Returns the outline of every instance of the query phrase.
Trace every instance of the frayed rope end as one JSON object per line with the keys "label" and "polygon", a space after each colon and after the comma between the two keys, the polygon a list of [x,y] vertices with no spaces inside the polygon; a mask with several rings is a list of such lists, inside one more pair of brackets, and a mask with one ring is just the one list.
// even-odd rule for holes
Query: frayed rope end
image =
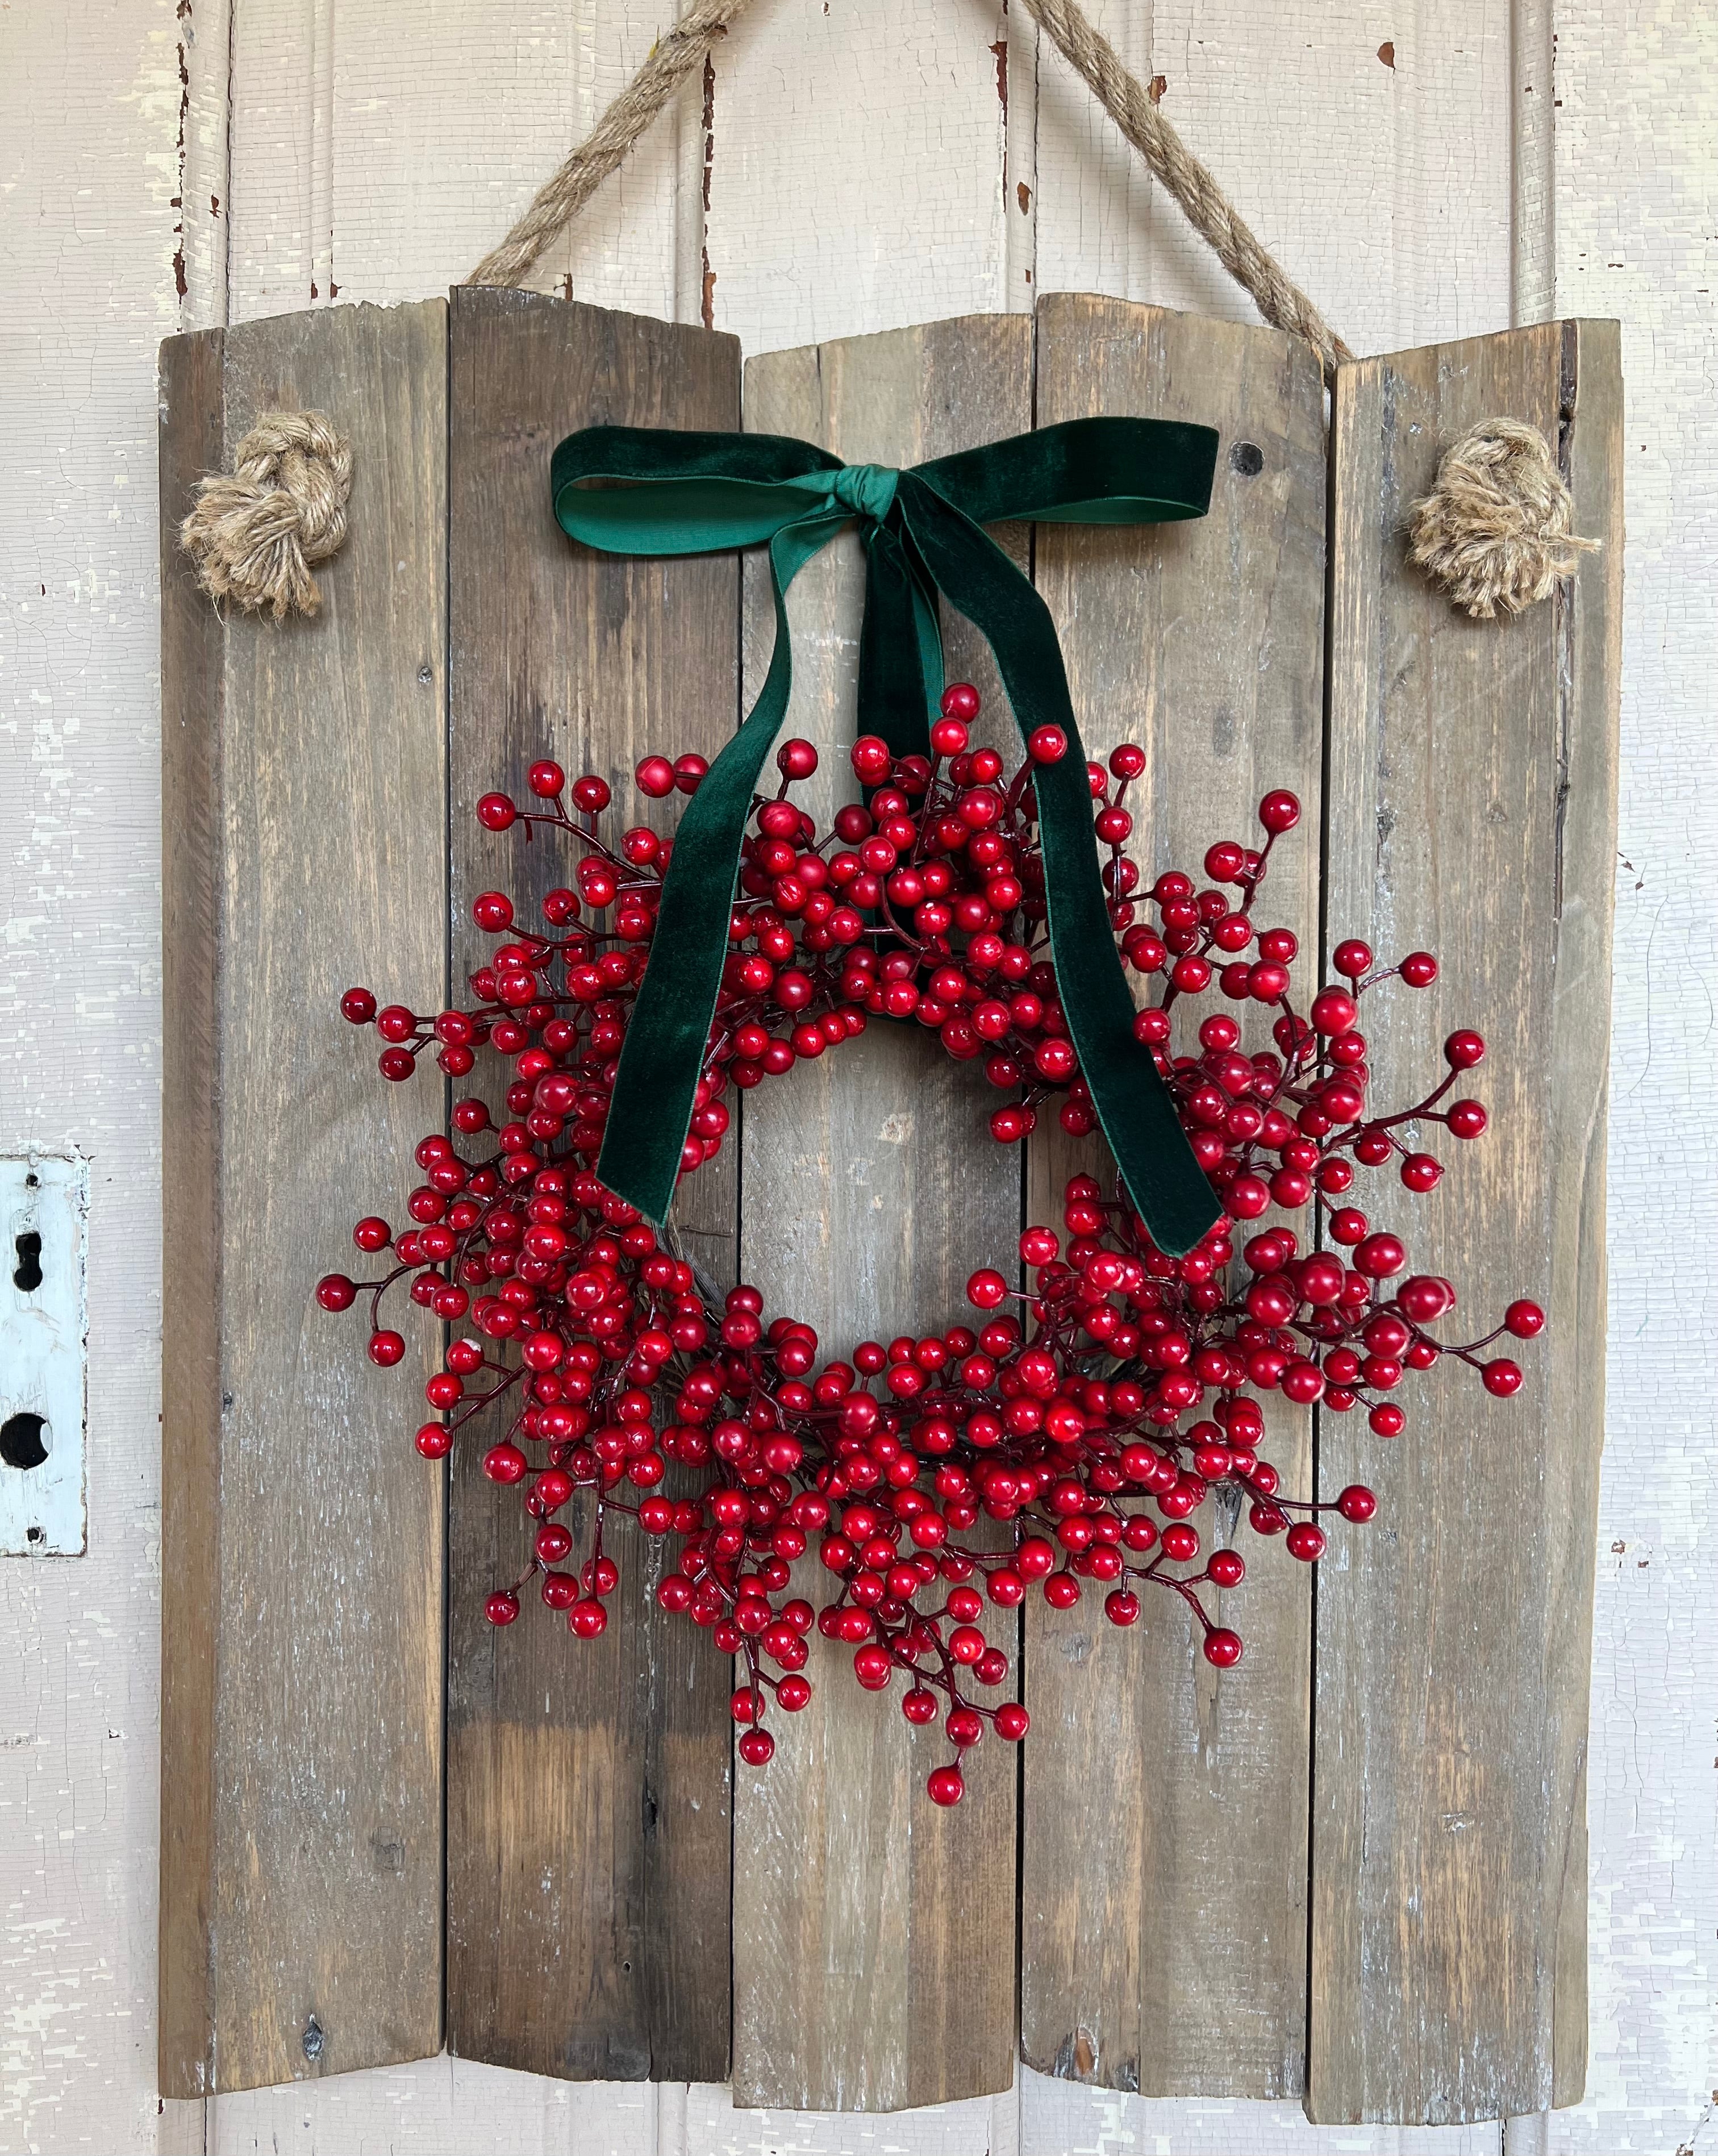
{"label": "frayed rope end", "polygon": [[1551,595],[1560,581],[1574,573],[1582,554],[1597,550],[1599,542],[1572,532],[1573,501],[1544,436],[1532,425],[1510,418],[1491,418],[1474,428],[1444,453],[1431,493],[1413,504],[1408,526],[1410,559],[1447,591],[1453,604],[1480,620],[1516,613]]}
{"label": "frayed rope end", "polygon": [[180,526],[180,545],[195,563],[199,586],[217,603],[230,598],[244,612],[269,613],[278,624],[290,613],[315,615],[322,598],[311,567],[332,557],[345,541],[353,460],[350,444],[322,413],[299,412],[262,414],[238,444],[233,472],[208,475],[198,482],[197,503]]}

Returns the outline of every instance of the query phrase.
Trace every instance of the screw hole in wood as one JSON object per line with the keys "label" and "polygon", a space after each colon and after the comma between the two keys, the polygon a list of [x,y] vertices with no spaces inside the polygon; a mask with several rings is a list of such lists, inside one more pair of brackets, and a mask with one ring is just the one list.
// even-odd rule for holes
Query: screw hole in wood
{"label": "screw hole in wood", "polygon": [[14,1285],[23,1292],[32,1292],[42,1285],[43,1276],[40,1263],[41,1240],[39,1233],[28,1231],[18,1235],[15,1240],[15,1252],[18,1261],[13,1276]]}

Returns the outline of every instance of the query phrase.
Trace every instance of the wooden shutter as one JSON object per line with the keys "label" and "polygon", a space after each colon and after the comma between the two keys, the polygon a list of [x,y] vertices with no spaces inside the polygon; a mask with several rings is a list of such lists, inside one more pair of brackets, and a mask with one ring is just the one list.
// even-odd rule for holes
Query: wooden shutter
{"label": "wooden shutter", "polygon": [[[1262,329],[1057,295],[1034,317],[977,317],[754,360],[745,424],[901,464],[1085,413],[1139,413],[1216,425],[1223,436],[1211,516],[1147,531],[1002,532],[1057,615],[1078,711],[1094,753],[1137,738],[1151,757],[1135,849],[1148,874],[1248,834],[1259,795],[1281,783],[1307,814],[1265,886],[1310,953],[1361,933],[1396,957],[1438,950],[1444,978],[1368,999],[1379,1097],[1414,1096],[1457,1024],[1487,1034],[1493,1127],[1434,1196],[1372,1186],[1476,1317],[1526,1292],[1546,1305],[1526,1385],[1506,1404],[1442,1368],[1404,1387],[1409,1432],[1392,1446],[1359,1418],[1273,1410],[1271,1455],[1291,1490],[1366,1480],[1381,1498],[1366,1529],[1338,1528],[1317,1576],[1240,1536],[1247,1655],[1219,1676],[1167,1596],[1121,1635],[1090,1594],[1074,1610],[989,1620],[1019,1669],[1035,1728],[1017,1761],[994,1744],[973,1759],[967,1802],[942,1814],[897,1704],[859,1693],[816,1640],[816,1694],[764,1774],[739,1770],[726,1713],[731,1672],[652,1593],[660,1553],[629,1548],[617,1623],[577,1645],[536,1609],[498,1638],[482,1594],[524,1562],[521,1523],[466,1445],[452,1473],[444,1661],[442,1490],[410,1451],[411,1388],[374,1372],[310,1296],[362,1204],[397,1217],[442,1094],[376,1078],[333,1004],[351,979],[420,1004],[474,963],[469,901],[554,880],[558,865],[480,832],[469,813],[539,752],[626,788],[637,757],[695,742],[714,753],[767,658],[769,608],[731,557],[657,563],[596,558],[565,540],[547,511],[548,454],[571,429],[599,421],[731,429],[741,422],[732,340],[541,296],[460,290],[449,308],[333,310],[170,341],[162,352],[167,1165],[162,2084],[168,2094],[377,2064],[440,2042],[443,1721],[449,2041],[462,2054],[567,2077],[721,2080],[743,2104],[890,2109],[1004,2087],[1020,2055],[1046,2071],[1159,2096],[1289,2097],[1326,2121],[1452,2122],[1530,2111],[1578,2096],[1585,2064],[1583,1782],[1597,1455],[1603,1415],[1603,1166],[1620,622],[1620,392],[1614,326],[1557,324],[1346,367],[1326,392],[1291,340]],[[988,1146],[970,1069],[880,1028],[746,1106],[743,1136],[700,1178],[682,1225],[707,1270],[752,1280],[841,1351],[866,1334],[954,1319],[967,1271],[1013,1261],[1021,1209],[1054,1219],[1062,1179],[1090,1155],[1040,1137],[1023,1162]],[[192,481],[271,407],[330,411],[357,458],[351,535],[325,574],[326,612],[277,629],[221,621],[172,545]],[[1603,543],[1555,598],[1517,620],[1475,624],[1405,562],[1401,524],[1441,451],[1475,419],[1531,418],[1558,447],[1579,526]],[[859,601],[857,547],[843,542],[795,585],[792,724],[823,752],[823,805],[840,797]],[[951,663],[992,691],[982,647],[950,620]],[[433,1366],[426,1327],[408,1348],[417,1384]]]}

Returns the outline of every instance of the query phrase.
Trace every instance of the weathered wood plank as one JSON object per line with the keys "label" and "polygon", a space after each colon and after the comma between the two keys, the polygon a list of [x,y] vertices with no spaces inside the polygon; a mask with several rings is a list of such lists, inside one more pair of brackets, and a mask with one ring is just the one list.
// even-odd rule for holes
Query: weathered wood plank
{"label": "weathered wood plank", "polygon": [[[916,1741],[899,1712],[900,1692],[861,1693],[840,1647],[813,1637],[811,1707],[777,1728],[777,1754],[767,1770],[738,1769],[735,1804],[735,2101],[808,2108],[893,2109],[1006,2088],[1011,2075],[1016,1764],[1006,1746],[987,1743],[972,1758],[964,1802],[942,1813],[925,1795],[925,1775],[945,1756],[929,1731]],[[982,1076],[906,1029],[876,1024],[860,1039],[747,1096],[744,1121],[741,1269],[773,1312],[789,1312],[815,1327],[826,1354],[847,1354],[857,1341],[965,1321],[964,1281],[980,1263],[1012,1264],[1019,1217],[1019,1163],[989,1140]],[[815,440],[850,460],[909,465],[1030,426],[1030,323],[1023,317],[982,316],[764,357],[747,365],[747,426]],[[790,727],[818,743],[824,765],[803,796],[819,819],[857,792],[844,753],[855,732],[854,693],[862,587],[856,540],[844,536],[800,575],[790,598],[797,662]],[[767,665],[772,626],[766,572],[748,565],[746,673],[753,693]],[[946,623],[951,669],[993,689],[981,639],[954,619]],[[1013,731],[993,706],[992,737]],[[992,1630],[1012,1648],[1013,1621]]]}
{"label": "weathered wood plank", "polygon": [[[1433,991],[1381,990],[1364,1013],[1379,1101],[1413,1101],[1443,1070],[1439,1044],[1456,1024],[1476,1025],[1490,1045],[1485,1066],[1459,1089],[1485,1099],[1493,1127],[1471,1150],[1426,1132],[1451,1172],[1418,1208],[1387,1180],[1389,1214],[1407,1216],[1413,1264],[1454,1276],[1463,1301],[1445,1337],[1478,1333],[1518,1294],[1540,1301],[1551,1319],[1542,1345],[1514,1348],[1527,1381],[1512,1401],[1490,1399],[1471,1371],[1445,1364],[1403,1386],[1408,1431],[1387,1450],[1355,1418],[1323,1417],[1318,1471],[1322,1495],[1363,1479],[1378,1489],[1380,1516],[1318,1594],[1310,2112],[1315,2119],[1451,2122],[1529,2112],[1577,2093],[1584,2067],[1584,1774],[1594,1522],[1603,1409],[1604,1121],[1620,610],[1621,388],[1615,326],[1565,322],[1367,362],[1341,372],[1336,388],[1327,918],[1331,935],[1362,933],[1388,955],[1429,947],[1444,968]],[[1547,434],[1575,481],[1578,528],[1604,543],[1557,597],[1513,621],[1470,622],[1405,565],[1399,526],[1450,439],[1495,413],[1527,418]]]}
{"label": "weathered wood plank", "polygon": [[[1307,1573],[1213,1506],[1197,1521],[1207,1539],[1238,1540],[1251,1570],[1221,1606],[1248,1643],[1239,1667],[1220,1674],[1204,1661],[1187,1612],[1167,1594],[1151,1594],[1136,1631],[1110,1627],[1095,1593],[1066,1614],[1028,1601],[1022,1892],[1022,2056],[1040,2070],[1149,2095],[1277,2097],[1302,2087],[1305,2018],[1305,1878],[1310,1598]],[[1054,295],[1038,305],[1037,408],[1040,424],[1095,413],[1136,413],[1217,426],[1223,438],[1210,514],[1203,520],[1141,531],[1045,525],[1036,536],[1036,579],[1057,619],[1078,719],[1092,757],[1128,739],[1146,749],[1148,768],[1128,794],[1143,880],[1172,865],[1201,878],[1204,849],[1218,838],[1256,839],[1256,803],[1272,786],[1290,786],[1305,805],[1302,829],[1279,850],[1260,908],[1263,924],[1292,927],[1310,955],[1317,936],[1326,478],[1322,385],[1310,353],[1284,334],[1102,298]],[[1028,1216],[1060,1228],[1062,1186],[1078,1170],[1114,1175],[1101,1147],[1049,1128],[1030,1143]],[[1291,1492],[1310,1488],[1310,1419],[1279,1402],[1269,1410],[1266,1452]],[[1249,1049],[1269,1045],[1269,1018],[1255,1013]]]}
{"label": "weathered wood plank", "polygon": [[177,543],[197,478],[222,462],[223,331],[215,330],[168,340],[161,348],[159,467],[162,583],[163,1041],[162,1112],[164,1284],[163,1325],[175,1342],[162,1363],[162,1782],[177,1798],[162,1808],[157,2040],[160,2087],[168,2097],[200,2097],[211,2082],[213,2015],[208,1930],[213,1869],[216,1649],[219,1576],[222,1276],[218,1040],[219,809],[224,708],[221,626]]}
{"label": "weathered wood plank", "polygon": [[[529,1562],[528,1525],[514,1492],[497,1491],[480,1473],[482,1435],[456,1453],[452,1497],[448,1921],[449,2046],[463,2056],[569,2078],[721,2080],[728,2056],[730,1670],[686,1625],[655,1609],[660,1549],[628,1537],[615,1620],[600,1641],[579,1643],[537,1604],[503,1636],[484,1620],[483,1596]],[[451,870],[455,976],[461,980],[493,946],[470,926],[470,899],[487,887],[513,892],[524,917],[572,866],[555,849],[484,833],[471,812],[480,793],[517,785],[529,760],[551,752],[572,771],[600,771],[630,803],[633,765],[648,749],[719,748],[734,723],[737,666],[738,571],[731,557],[662,563],[592,555],[562,536],[549,509],[548,458],[564,434],[596,422],[719,429],[738,424],[739,356],[731,338],[532,295],[460,290],[454,298],[451,353]],[[736,1167],[727,1154],[702,1171],[681,1202],[689,1241],[716,1277],[732,1276]],[[588,1514],[568,1509],[576,1537],[588,1531]]]}
{"label": "weathered wood plank", "polygon": [[[167,1184],[174,1188],[165,1318],[170,1371],[182,1327],[188,1363],[171,1381],[163,1574],[173,1583],[164,1649],[176,1711],[164,1727],[165,1810],[187,1789],[186,1826],[164,1840],[162,2086],[176,2095],[254,2086],[424,2056],[440,2044],[442,1492],[401,1448],[433,1342],[415,1337],[399,1372],[383,1374],[313,1301],[314,1281],[346,1245],[355,1199],[400,1218],[423,1105],[376,1078],[336,1006],[353,977],[382,970],[409,989],[445,971],[443,866],[446,306],[436,303],[259,322],[205,345],[167,347],[167,542],[196,459],[224,460],[257,413],[285,406],[327,409],[350,434],[362,480],[320,619],[276,627],[233,615],[220,629],[218,662],[180,567],[169,557],[167,929],[173,947],[167,1027],[176,1041],[164,1114]],[[188,400],[217,395],[214,418]]]}

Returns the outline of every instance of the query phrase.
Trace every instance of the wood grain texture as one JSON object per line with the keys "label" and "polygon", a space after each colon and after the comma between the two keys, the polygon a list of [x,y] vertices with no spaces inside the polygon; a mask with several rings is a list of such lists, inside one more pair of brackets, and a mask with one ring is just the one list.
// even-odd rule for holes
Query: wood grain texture
{"label": "wood grain texture", "polygon": [[[1341,372],[1335,393],[1328,922],[1331,935],[1362,933],[1389,954],[1433,948],[1444,970],[1434,991],[1379,990],[1365,1013],[1378,1102],[1409,1102],[1442,1072],[1440,1042],[1455,1024],[1475,1024],[1490,1044],[1485,1065],[1457,1089],[1486,1100],[1493,1127],[1470,1148],[1424,1130],[1450,1172],[1417,1208],[1386,1178],[1392,1213],[1408,1224],[1411,1263],[1458,1276],[1462,1310],[1439,1333],[1470,1337],[1525,1293],[1549,1313],[1543,1343],[1517,1350],[1528,1381],[1511,1402],[1490,1400],[1471,1371],[1447,1363],[1403,1388],[1409,1430],[1387,1450],[1355,1418],[1322,1417],[1318,1470],[1321,1496],[1363,1479],[1379,1490],[1379,1518],[1319,1583],[1309,2113],[1315,2118],[1454,2122],[1534,2111],[1577,2092],[1584,2068],[1584,1772],[1597,1463],[1603,1430],[1603,1168],[1619,613],[1621,382],[1614,326],[1566,322],[1372,361]],[[1604,545],[1557,597],[1512,622],[1471,623],[1405,566],[1399,526],[1449,440],[1493,413],[1525,418],[1544,431],[1576,481],[1578,527]]]}
{"label": "wood grain texture", "polygon": [[[1248,1645],[1238,1668],[1220,1674],[1204,1662],[1190,1614],[1167,1593],[1148,1592],[1138,1630],[1123,1634],[1105,1622],[1097,1593],[1066,1614],[1028,1601],[1026,1694],[1035,1726],[1025,1749],[1023,1838],[1022,2057],[1043,2071],[1148,2095],[1277,2097],[1303,2087],[1310,1590],[1307,1573],[1214,1503],[1197,1521],[1204,1537],[1242,1546],[1249,1576],[1219,1602]],[[1289,785],[1303,799],[1304,824],[1277,852],[1257,917],[1316,947],[1326,490],[1322,386],[1310,355],[1284,334],[1110,300],[1056,295],[1038,302],[1037,407],[1040,424],[1095,413],[1134,413],[1214,425],[1222,435],[1211,509],[1204,520],[1136,531],[1044,526],[1037,534],[1036,578],[1058,623],[1077,715],[1090,757],[1130,740],[1146,749],[1147,770],[1128,793],[1142,881],[1173,865],[1201,878],[1204,849],[1217,838],[1257,840],[1256,803],[1272,785]],[[1051,1130],[1031,1142],[1028,1214],[1061,1229],[1062,1188],[1071,1173],[1115,1173],[1101,1147]],[[1310,1418],[1280,1402],[1269,1412],[1266,1453],[1294,1493],[1310,1489]],[[1244,1046],[1269,1046],[1269,1014],[1254,1013]],[[1213,1001],[1194,1003],[1178,1051]]]}
{"label": "wood grain texture", "polygon": [[[1007,2087],[1011,2069],[1016,1763],[1007,1747],[988,1743],[972,1757],[966,1800],[942,1813],[924,1796],[925,1775],[944,1758],[938,1732],[915,1738],[900,1712],[900,1692],[860,1693],[844,1648],[813,1638],[811,1707],[777,1732],[777,1754],[767,1770],[736,1769],[735,1858],[735,2096],[740,2104],[885,2111]],[[990,1142],[982,1075],[907,1028],[878,1023],[857,1040],[747,1096],[744,1120],[741,1269],[773,1312],[788,1312],[815,1327],[825,1354],[965,1321],[964,1281],[980,1263],[1012,1262],[1019,1221],[1019,1161]],[[819,442],[849,460],[907,465],[1026,429],[1030,424],[1030,321],[1023,317],[982,316],[761,357],[746,367],[746,425]],[[857,539],[845,534],[802,572],[790,594],[796,671],[787,726],[818,744],[823,767],[804,797],[819,820],[857,792],[844,752],[855,734],[854,686],[863,588]],[[746,670],[749,694],[762,680],[773,631],[767,571],[748,562]],[[945,623],[951,679],[969,675],[992,702],[997,693],[981,639],[953,619]],[[1013,1622],[997,1619],[992,1635],[1012,1649]],[[1008,722],[994,707],[988,721],[997,739]]]}
{"label": "wood grain texture", "polygon": [[215,330],[168,340],[161,352],[159,466],[162,577],[163,1009],[173,1019],[164,1029],[162,1081],[163,1253],[175,1256],[162,1322],[174,1329],[175,1353],[163,1358],[162,1419],[163,1568],[161,1741],[164,1783],[171,1774],[177,1801],[162,1809],[157,2035],[160,2087],[169,2097],[201,2096],[208,2084],[213,2015],[209,1943],[210,1897],[214,1878],[214,1748],[218,1602],[208,1583],[219,1579],[222,1270],[218,1028],[220,809],[224,703],[222,627],[176,542],[197,478],[222,463],[223,331]]}
{"label": "wood grain texture", "polygon": [[[316,1277],[341,1260],[355,1204],[400,1218],[423,1106],[375,1077],[365,1047],[337,1017],[338,993],[362,970],[410,991],[444,974],[445,305],[291,318],[168,346],[167,464],[182,485],[192,456],[231,449],[259,411],[307,406],[336,413],[365,476],[340,562],[324,575],[324,614],[279,629],[233,616],[211,636],[170,557],[173,740],[167,804],[172,1061],[166,1101],[167,1178],[178,1193],[168,1225],[167,1333],[191,1348],[170,1389],[164,1573],[173,1583],[164,1649],[175,1712],[164,1727],[164,1811],[186,1790],[185,1825],[164,1840],[162,2087],[177,2097],[414,2058],[440,2044],[442,1491],[411,1461],[412,1392],[433,1367],[433,1341],[418,1334],[397,1373],[373,1370],[350,1325],[332,1323],[313,1300]],[[189,399],[215,394],[214,419]]]}
{"label": "wood grain texture", "polygon": [[[613,1622],[598,1642],[578,1643],[538,1604],[503,1635],[484,1620],[483,1596],[530,1563],[529,1524],[514,1493],[488,1484],[478,1465],[490,1436],[481,1419],[455,1454],[451,1535],[448,1935],[449,2046],[462,2056],[575,2079],[722,2078],[728,2057],[730,1669],[701,1637],[654,1604],[661,1552],[628,1536]],[[542,753],[608,777],[633,819],[633,767],[646,751],[697,746],[713,756],[733,727],[738,661],[738,578],[731,557],[660,562],[595,555],[563,537],[549,506],[549,455],[564,434],[597,423],[721,429],[738,424],[739,357],[731,339],[530,294],[459,290],[453,300],[451,359],[451,875],[455,974],[461,981],[494,946],[470,926],[470,900],[485,888],[509,890],[531,922],[542,893],[571,875],[572,862],[556,848],[483,832],[471,812],[478,795],[498,785],[517,788],[527,762]],[[676,1214],[689,1245],[719,1281],[733,1273],[736,1176],[731,1151],[698,1175]],[[591,1522],[581,1500],[567,1516],[582,1550]]]}

